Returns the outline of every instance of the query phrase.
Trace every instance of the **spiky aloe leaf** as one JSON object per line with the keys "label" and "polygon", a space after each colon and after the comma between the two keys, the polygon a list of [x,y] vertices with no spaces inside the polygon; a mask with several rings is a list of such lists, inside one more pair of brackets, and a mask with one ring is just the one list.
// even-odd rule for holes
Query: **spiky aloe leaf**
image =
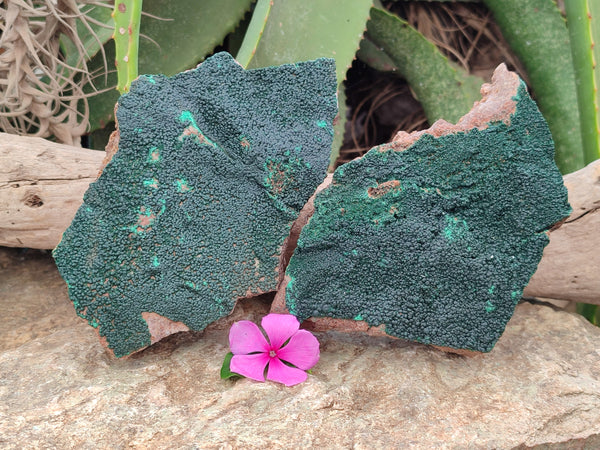
{"label": "spiky aloe leaf", "polygon": [[600,147],[598,125],[598,98],[595,68],[594,48],[595,38],[600,37],[600,29],[598,25],[600,17],[595,18],[592,14],[590,1],[585,0],[571,0],[565,3],[571,47],[575,73],[578,102],[581,123],[584,163],[587,164],[600,158]]}
{"label": "spiky aloe leaf", "polygon": [[[594,1],[588,3],[589,9],[592,19],[591,23],[593,46],[593,55],[594,63],[597,64],[600,60],[600,45],[597,44],[600,42],[600,2]],[[595,83],[596,87],[600,86],[600,68],[594,65],[594,75]],[[600,100],[598,100],[598,94],[596,91],[596,104],[600,103]]]}
{"label": "spiky aloe leaf", "polygon": [[347,108],[346,103],[345,82],[338,85],[337,93],[338,101],[338,114],[334,123],[333,129],[334,133],[332,148],[330,159],[329,171],[333,172],[335,169],[336,162],[339,156],[341,147],[343,143],[346,120]]}
{"label": "spiky aloe leaf", "polygon": [[[248,34],[247,39],[254,44],[254,53],[247,64],[247,68],[255,68],[313,59],[320,57],[330,57],[336,60],[338,84],[344,80],[346,72],[350,65],[358,48],[372,4],[372,0],[323,0],[317,3],[303,0],[287,0],[283,2],[273,2],[265,22],[263,17],[259,18],[264,24],[261,35]],[[262,4],[269,3],[269,0],[259,0],[256,8],[262,8]]]}
{"label": "spiky aloe leaf", "polygon": [[384,50],[373,43],[367,36],[361,41],[359,50],[357,53],[357,57],[366,64],[376,70],[383,72],[397,72],[398,69],[393,61],[390,57]]}
{"label": "spiky aloe leaf", "polygon": [[565,22],[553,0],[484,0],[485,5],[490,9],[512,49],[525,66],[535,98],[551,130],[556,149],[556,162],[563,174],[572,172],[584,166],[580,124],[574,73],[568,32]]}
{"label": "spiky aloe leaf", "polygon": [[[140,29],[139,58],[139,72],[152,74],[161,73],[169,76],[192,67],[209,55],[217,45],[221,43],[226,35],[235,28],[251,5],[252,0],[205,0],[193,6],[188,2],[180,0],[168,2],[157,0],[145,0],[143,9],[149,16],[143,16]],[[113,111],[119,92],[111,91],[89,98],[91,130],[104,127],[113,117]],[[101,55],[96,55],[89,64],[90,70],[97,70],[100,74],[95,81],[95,85],[98,90],[114,87],[117,82],[116,73],[109,73],[106,82],[104,78],[103,61]],[[110,43],[104,47],[108,62],[115,59],[114,46]],[[88,85],[88,92],[93,91],[92,87]]]}
{"label": "spiky aloe leaf", "polygon": [[270,0],[258,0],[252,15],[252,17],[241,46],[236,56],[236,60],[244,67],[247,68],[256,51],[256,49],[261,39],[271,11],[272,3]]}
{"label": "spiky aloe leaf", "polygon": [[[386,65],[391,61],[400,74],[407,80],[423,107],[430,123],[442,118],[450,122],[455,122],[472,108],[474,102],[480,98],[480,88],[484,81],[478,77],[472,76],[452,65],[446,57],[429,41],[420,33],[399,17],[378,8],[372,8],[371,19],[368,24],[368,37],[388,58],[377,60]],[[367,47],[370,52],[376,50],[364,43]]]}

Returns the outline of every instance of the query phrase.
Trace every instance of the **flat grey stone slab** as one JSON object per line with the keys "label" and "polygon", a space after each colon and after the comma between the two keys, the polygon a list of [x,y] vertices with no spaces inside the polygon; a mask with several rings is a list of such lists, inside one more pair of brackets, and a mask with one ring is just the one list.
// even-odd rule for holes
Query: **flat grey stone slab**
{"label": "flat grey stone slab", "polygon": [[[276,383],[259,383],[244,379],[236,382],[219,379],[219,368],[228,349],[227,335],[231,322],[245,318],[257,321],[270,309],[267,301],[241,300],[232,315],[199,332],[176,334],[125,360],[116,359],[102,347],[93,329],[78,319],[50,256],[34,256],[0,248],[0,308],[11,313],[0,315],[0,448],[221,448],[322,447],[353,448],[523,448],[546,444],[552,449],[600,444],[600,330],[576,315],[543,304],[521,303],[492,352],[471,358],[447,354],[425,345],[390,338],[332,332],[316,334],[321,343],[321,359],[306,382],[290,389]],[[11,334],[10,330],[23,330],[23,334]]]}

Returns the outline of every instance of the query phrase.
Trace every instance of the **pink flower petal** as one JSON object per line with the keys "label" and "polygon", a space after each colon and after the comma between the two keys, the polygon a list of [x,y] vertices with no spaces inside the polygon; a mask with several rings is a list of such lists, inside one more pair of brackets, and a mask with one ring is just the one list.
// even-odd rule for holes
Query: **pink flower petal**
{"label": "pink flower petal", "polygon": [[230,370],[245,377],[260,381],[264,381],[264,371],[271,358],[265,353],[257,353],[259,354],[247,355],[234,355],[231,360],[230,365]]}
{"label": "pink flower petal", "polygon": [[252,322],[245,320],[241,321],[235,322],[230,329],[229,340],[231,352],[235,355],[244,355],[255,352],[269,352],[270,348],[264,336],[257,325]]}
{"label": "pink flower petal", "polygon": [[269,314],[263,318],[261,324],[267,335],[272,348],[276,350],[280,348],[299,328],[299,323],[296,317],[289,314]]}
{"label": "pink flower petal", "polygon": [[313,367],[318,362],[320,353],[319,350],[319,343],[315,336],[305,330],[300,330],[292,336],[288,344],[276,352],[278,357],[279,358],[290,363],[302,370],[307,370]]}
{"label": "pink flower petal", "polygon": [[285,384],[287,386],[292,386],[307,380],[307,373],[302,370],[285,365],[277,358],[271,358],[267,374],[267,379]]}

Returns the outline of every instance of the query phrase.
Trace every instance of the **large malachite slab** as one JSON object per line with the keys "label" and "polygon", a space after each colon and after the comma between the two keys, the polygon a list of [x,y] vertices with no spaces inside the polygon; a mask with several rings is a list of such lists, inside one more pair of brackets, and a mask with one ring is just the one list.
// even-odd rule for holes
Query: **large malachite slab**
{"label": "large malachite slab", "polygon": [[202,330],[210,323],[230,313],[239,298],[276,289],[281,248],[298,213],[326,175],[333,132],[332,123],[337,111],[335,61],[327,59],[246,71],[224,52],[205,60],[198,68],[170,77],[144,75],[134,82],[130,92],[119,99],[117,114],[119,135],[118,150],[97,181],[91,185],[73,222],[53,253],[78,314],[92,324],[117,356],[129,355],[167,334],[184,329]]}
{"label": "large malachite slab", "polygon": [[283,306],[301,319],[322,320],[326,325],[349,329],[374,327],[392,336],[459,350],[490,351],[502,333],[528,281],[536,269],[548,240],[547,231],[570,213],[566,190],[554,161],[554,147],[548,127],[521,80],[501,66],[494,75],[493,84],[482,87],[483,99],[456,125],[439,122],[426,132],[400,133],[391,143],[374,148],[363,157],[337,168],[330,186],[316,196],[314,214],[303,230],[286,272],[288,282]]}

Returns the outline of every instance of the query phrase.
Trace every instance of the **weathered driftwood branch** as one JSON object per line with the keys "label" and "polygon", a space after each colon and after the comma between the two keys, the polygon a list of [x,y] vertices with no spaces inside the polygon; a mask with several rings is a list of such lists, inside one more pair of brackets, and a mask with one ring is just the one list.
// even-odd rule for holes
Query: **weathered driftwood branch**
{"label": "weathered driftwood branch", "polygon": [[[48,249],[55,247],[82,202],[83,194],[100,170],[105,153],[57,144],[43,139],[23,137],[0,133],[0,246]],[[573,213],[562,226],[550,232],[550,243],[546,248],[541,262],[524,294],[528,296],[546,297],[600,304],[600,239],[600,159],[579,171],[564,177],[569,193],[569,200],[573,208]]]}
{"label": "weathered driftwood branch", "polygon": [[64,230],[68,227],[82,201],[84,193],[90,183],[97,177],[105,152],[88,150],[55,143],[39,138],[24,137],[0,133],[0,245],[4,246],[46,249],[54,248],[58,243]]}
{"label": "weathered driftwood branch", "polygon": [[589,303],[600,304],[600,243],[600,159],[580,170],[565,176],[564,181],[569,193],[569,201],[574,211],[561,227],[550,232],[550,244],[545,248],[542,259],[536,272],[524,292],[524,296],[545,297]]}

